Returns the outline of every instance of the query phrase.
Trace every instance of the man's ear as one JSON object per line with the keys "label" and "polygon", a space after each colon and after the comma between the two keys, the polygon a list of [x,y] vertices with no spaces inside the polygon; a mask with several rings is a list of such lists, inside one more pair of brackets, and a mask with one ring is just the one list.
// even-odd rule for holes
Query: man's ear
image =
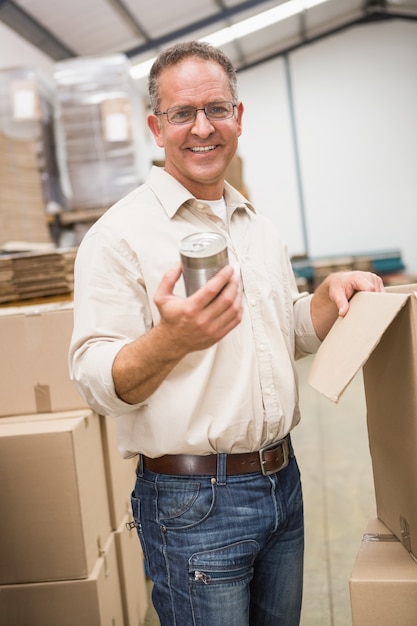
{"label": "man's ear", "polygon": [[239,101],[237,104],[236,111],[236,120],[238,128],[238,136],[240,136],[242,132],[242,120],[244,109],[243,103]]}
{"label": "man's ear", "polygon": [[147,119],[147,124],[153,135],[158,146],[162,148],[164,145],[161,129],[160,118],[154,114],[150,114]]}

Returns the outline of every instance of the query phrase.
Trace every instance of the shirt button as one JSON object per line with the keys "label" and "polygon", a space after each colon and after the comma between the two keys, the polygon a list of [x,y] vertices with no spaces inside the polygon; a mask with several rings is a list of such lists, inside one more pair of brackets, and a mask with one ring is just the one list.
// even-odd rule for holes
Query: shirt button
{"label": "shirt button", "polygon": [[265,348],[264,344],[260,344],[259,346],[259,350],[262,351],[266,350],[265,349]]}
{"label": "shirt button", "polygon": [[265,393],[266,395],[270,395],[271,393],[271,389],[270,387],[266,387],[265,389]]}
{"label": "shirt button", "polygon": [[254,299],[252,300],[251,301],[251,306],[256,306],[256,300]]}
{"label": "shirt button", "polygon": [[198,209],[202,209],[206,206],[204,204],[200,203],[198,203],[197,206]]}

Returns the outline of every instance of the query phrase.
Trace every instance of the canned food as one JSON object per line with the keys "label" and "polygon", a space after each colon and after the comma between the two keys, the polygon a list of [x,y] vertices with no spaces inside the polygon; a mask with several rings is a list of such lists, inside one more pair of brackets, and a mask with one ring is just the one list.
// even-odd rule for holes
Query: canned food
{"label": "canned food", "polygon": [[183,273],[187,297],[200,288],[222,268],[228,264],[228,258],[227,243],[225,237],[220,234],[212,232],[206,232],[202,233],[195,233],[181,240],[180,245],[180,251]]}

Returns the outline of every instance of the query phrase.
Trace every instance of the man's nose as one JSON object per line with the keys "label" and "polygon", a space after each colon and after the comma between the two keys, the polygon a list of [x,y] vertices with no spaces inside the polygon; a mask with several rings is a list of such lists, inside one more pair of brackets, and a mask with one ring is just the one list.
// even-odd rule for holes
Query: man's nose
{"label": "man's nose", "polygon": [[213,126],[207,116],[204,109],[196,109],[196,117],[193,124],[193,131],[197,133],[201,136],[203,134],[210,134],[214,130]]}

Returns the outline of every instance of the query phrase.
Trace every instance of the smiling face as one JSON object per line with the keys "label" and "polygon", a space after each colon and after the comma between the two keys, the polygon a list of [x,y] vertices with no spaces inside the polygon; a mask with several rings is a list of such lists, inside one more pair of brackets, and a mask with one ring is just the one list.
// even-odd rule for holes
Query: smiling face
{"label": "smiling face", "polygon": [[[157,145],[165,149],[165,170],[173,176],[197,198],[209,200],[219,199],[223,194],[225,172],[237,149],[238,139],[241,133],[241,122],[243,111],[243,103],[238,103],[231,118],[215,121],[208,120],[203,110],[198,112],[194,123],[179,125],[174,125],[167,122],[166,115],[156,116],[152,113],[148,118],[148,124],[155,138]],[[218,63],[194,58],[187,58],[177,64],[164,69],[159,78],[160,112],[172,107],[185,105],[201,108],[210,102],[233,101],[226,73]]]}

